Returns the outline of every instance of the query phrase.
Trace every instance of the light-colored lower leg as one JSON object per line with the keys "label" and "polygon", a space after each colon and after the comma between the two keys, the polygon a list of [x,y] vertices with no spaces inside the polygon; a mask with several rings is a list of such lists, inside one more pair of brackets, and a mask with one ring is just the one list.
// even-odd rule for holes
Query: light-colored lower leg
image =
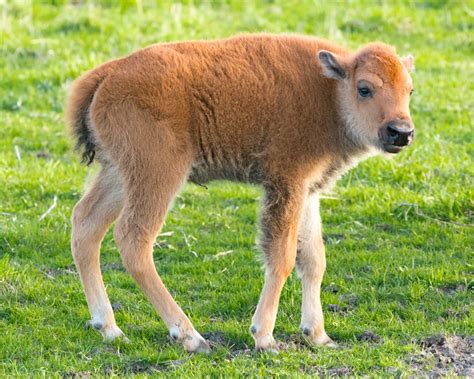
{"label": "light-colored lower leg", "polygon": [[118,216],[122,207],[122,198],[120,187],[114,172],[103,170],[98,176],[93,185],[75,207],[72,219],[72,231],[71,248],[74,259],[84,290],[92,319],[88,323],[102,334],[105,340],[112,340],[123,335],[122,331],[117,327],[111,305],[107,296],[100,269],[100,246],[103,238],[109,226]]}
{"label": "light-colored lower leg", "polygon": [[322,236],[322,230],[319,212],[319,198],[316,194],[310,196],[306,199],[304,212],[299,232],[298,241],[297,270],[302,282],[302,316],[300,328],[307,339],[314,344],[323,345],[333,344],[332,340],[327,336],[324,327],[324,320],[320,298],[321,284],[326,266],[325,251]]}
{"label": "light-colored lower leg", "polygon": [[[153,261],[152,252],[154,239],[157,232],[149,233],[144,232],[143,228],[137,228],[133,222],[122,220],[118,223],[115,233],[115,237],[120,250],[121,255],[124,265],[151,302],[169,329],[170,335],[173,340],[180,341],[188,352],[209,352],[209,346],[199,333],[196,331],[190,321],[181,309],[176,303],[162,281],[157,272]],[[128,213],[125,209],[123,218]],[[162,212],[156,212],[157,216]]]}
{"label": "light-colored lower leg", "polygon": [[273,331],[276,319],[281,292],[288,275],[277,274],[268,270],[265,276],[265,281],[258,305],[252,320],[251,332],[255,340],[256,348],[258,350],[276,350],[277,346],[273,336]]}
{"label": "light-colored lower leg", "polygon": [[281,291],[295,264],[298,227],[302,202],[297,187],[292,191],[287,188],[281,192],[269,193],[266,201],[269,205],[265,207],[262,213],[262,246],[265,256],[266,264],[265,281],[258,305],[252,320],[251,332],[255,340],[256,348],[260,350],[276,350],[277,346],[273,337],[273,331],[276,319]]}

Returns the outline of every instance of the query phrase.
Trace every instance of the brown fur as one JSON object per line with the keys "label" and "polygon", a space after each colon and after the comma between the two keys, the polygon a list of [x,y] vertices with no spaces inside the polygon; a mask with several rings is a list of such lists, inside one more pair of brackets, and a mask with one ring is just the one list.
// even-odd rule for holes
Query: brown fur
{"label": "brown fur", "polygon": [[[180,339],[189,351],[207,350],[208,346],[169,294],[155,270],[152,257],[153,242],[163,223],[167,210],[180,187],[187,179],[199,183],[215,179],[227,179],[261,184],[266,191],[261,220],[262,236],[261,243],[266,259],[266,281],[251,327],[258,348],[268,349],[275,346],[272,335],[281,289],[294,266],[298,247],[298,269],[303,282],[303,331],[313,343],[326,344],[331,341],[325,334],[319,292],[325,267],[324,248],[322,244],[318,194],[332,184],[341,173],[366,155],[382,149],[383,125],[392,120],[409,123],[408,100],[411,84],[407,69],[412,61],[400,61],[392,48],[382,44],[368,45],[356,54],[326,41],[308,37],[260,34],[246,35],[219,41],[160,44],[146,48],[124,58],[107,63],[85,74],[74,83],[67,109],[68,122],[83,148],[85,161],[99,160],[103,168],[93,187],[77,205],[74,212],[72,250],[83,284],[94,324],[106,338],[114,338],[122,334],[116,325],[102,281],[99,265],[99,245],[109,225],[120,215],[114,234],[125,266],[150,299],[166,323],[173,338]],[[357,98],[358,80],[366,80],[375,92],[370,101]],[[326,50],[329,55],[317,54]]]}

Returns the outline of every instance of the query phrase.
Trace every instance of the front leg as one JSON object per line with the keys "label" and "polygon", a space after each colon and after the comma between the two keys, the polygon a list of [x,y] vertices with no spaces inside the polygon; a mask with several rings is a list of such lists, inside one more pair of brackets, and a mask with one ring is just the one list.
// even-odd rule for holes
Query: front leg
{"label": "front leg", "polygon": [[298,236],[297,270],[302,282],[302,318],[300,328],[307,339],[314,344],[334,346],[334,342],[327,335],[324,328],[324,320],[320,297],[321,284],[326,267],[325,250],[322,235],[322,229],[319,211],[319,198],[318,194],[309,194],[305,201],[304,210]]}
{"label": "front leg", "polygon": [[276,350],[276,344],[273,337],[273,333],[281,291],[286,280],[293,270],[295,262],[298,228],[304,196],[304,191],[300,186],[277,186],[266,189],[266,197],[261,219],[262,236],[261,245],[265,259],[265,282],[257,308],[253,317],[251,329],[258,350]]}

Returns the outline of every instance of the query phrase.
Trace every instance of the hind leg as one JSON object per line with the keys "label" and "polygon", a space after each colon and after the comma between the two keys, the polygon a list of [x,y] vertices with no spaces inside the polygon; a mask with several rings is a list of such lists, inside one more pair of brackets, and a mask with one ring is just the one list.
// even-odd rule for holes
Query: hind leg
{"label": "hind leg", "polygon": [[100,269],[100,246],[103,238],[109,226],[119,215],[123,205],[121,184],[114,169],[109,167],[100,172],[92,186],[78,203],[73,211],[72,222],[72,232],[71,247],[73,256],[84,290],[92,319],[89,323],[102,334],[105,340],[112,340],[123,335],[122,331],[117,327],[111,305],[106,293]]}
{"label": "hind leg", "polygon": [[181,177],[168,178],[164,180],[156,180],[149,177],[136,185],[131,186],[127,193],[127,201],[126,205],[115,230],[115,238],[120,250],[122,260],[126,268],[149,299],[169,329],[170,335],[173,339],[181,341],[187,351],[194,352],[207,352],[209,348],[206,342],[194,328],[189,320],[181,309],[176,303],[164,285],[156,270],[153,259],[153,243],[163,223],[166,212],[176,192],[182,183],[185,172],[181,172]]}
{"label": "hind leg", "polygon": [[118,162],[124,181],[125,205],[115,229],[114,234],[125,267],[151,302],[167,326],[173,339],[181,341],[187,351],[196,352],[207,352],[209,347],[174,300],[163,283],[156,270],[153,258],[153,243],[162,226],[168,209],[176,194],[186,179],[193,159],[190,144],[185,137],[179,138],[173,128],[168,124],[158,122],[148,117],[146,113],[131,107],[126,114],[118,113],[115,120],[116,130],[127,125],[133,125],[138,132],[127,133],[127,144],[117,135],[104,136],[111,140],[103,139],[111,146],[121,146],[116,150],[109,149],[110,155]]}

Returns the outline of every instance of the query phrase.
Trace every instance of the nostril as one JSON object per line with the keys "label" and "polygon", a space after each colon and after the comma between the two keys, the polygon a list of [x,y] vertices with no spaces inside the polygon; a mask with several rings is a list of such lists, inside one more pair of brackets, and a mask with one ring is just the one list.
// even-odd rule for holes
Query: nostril
{"label": "nostril", "polygon": [[386,129],[387,133],[387,142],[392,145],[396,144],[397,142],[400,138],[400,132],[394,127],[390,125],[388,125]]}
{"label": "nostril", "polygon": [[391,137],[397,137],[399,135],[399,131],[391,126],[389,125],[387,128],[388,135]]}

